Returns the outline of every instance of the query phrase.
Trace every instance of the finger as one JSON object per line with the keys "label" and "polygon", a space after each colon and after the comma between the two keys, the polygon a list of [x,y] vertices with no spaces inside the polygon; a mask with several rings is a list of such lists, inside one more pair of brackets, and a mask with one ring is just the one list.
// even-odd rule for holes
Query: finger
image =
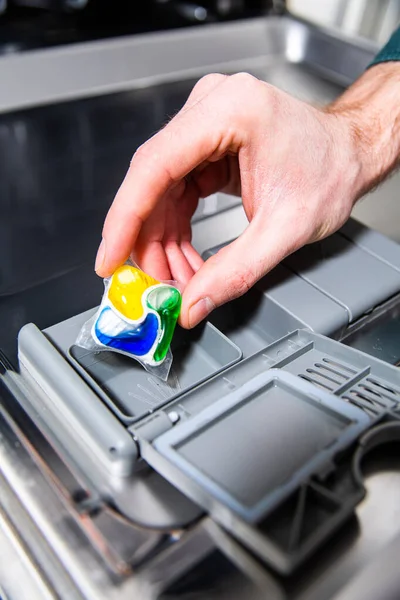
{"label": "finger", "polygon": [[167,281],[172,279],[172,275],[170,269],[168,259],[163,245],[161,241],[153,241],[140,245],[140,247],[135,249],[132,257],[142,270],[154,278],[161,281]]}
{"label": "finger", "polygon": [[297,248],[296,236],[287,222],[287,217],[280,219],[273,219],[267,227],[256,217],[241,236],[208,260],[204,264],[193,277],[184,291],[181,315],[181,322],[183,326],[189,328],[193,327],[206,317],[213,309],[227,302],[244,294],[262,277],[286,256]]}
{"label": "finger", "polygon": [[177,281],[184,288],[194,274],[193,270],[182,250],[180,245],[183,239],[191,240],[191,228],[190,221],[192,213],[197,202],[197,198],[193,186],[186,186],[186,190],[182,198],[176,197],[173,193],[168,195],[168,202],[163,243],[169,266],[173,279]]}
{"label": "finger", "polygon": [[97,265],[97,273],[103,277],[108,275],[129,256],[143,224],[150,215],[160,199],[171,188],[185,185],[181,180],[197,166],[211,157],[224,156],[229,148],[238,144],[231,129],[224,126],[226,108],[222,111],[217,101],[213,103],[213,110],[200,110],[199,104],[174,119],[161,131],[142,146],[133,158],[130,168],[107,216],[103,230],[104,252]]}
{"label": "finger", "polygon": [[143,225],[133,250],[133,254],[136,258],[137,262],[142,269],[150,275],[157,279],[164,280],[170,279],[171,277],[168,261],[162,242],[164,238],[167,212],[167,198],[163,198],[154,210],[152,215]]}
{"label": "finger", "polygon": [[198,200],[198,191],[195,185],[187,185],[182,198],[178,198],[175,191],[165,195],[163,199],[153,212],[151,216],[142,227],[135,249],[137,261],[141,268],[157,279],[166,280],[174,279],[185,285],[195,272],[190,261],[197,265],[199,257],[194,249],[186,255],[182,248],[182,244],[185,245],[187,241],[190,247],[191,231],[191,218],[197,206]]}
{"label": "finger", "polygon": [[204,263],[204,261],[189,241],[181,241],[181,247],[182,251],[191,267],[194,273],[197,272]]}
{"label": "finger", "polygon": [[193,276],[194,275],[194,271],[191,266],[181,248],[177,242],[168,242],[165,247],[165,252],[167,257],[172,279],[178,282],[183,287],[185,287]]}

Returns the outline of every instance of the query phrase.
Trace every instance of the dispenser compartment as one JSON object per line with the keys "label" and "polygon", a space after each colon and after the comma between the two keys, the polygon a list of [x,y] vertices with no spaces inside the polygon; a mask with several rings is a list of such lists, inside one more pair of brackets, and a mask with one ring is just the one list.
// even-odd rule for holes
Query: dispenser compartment
{"label": "dispenser compartment", "polygon": [[[354,472],[352,458],[357,443],[364,433],[378,423],[399,419],[400,395],[400,371],[393,366],[308,330],[297,330],[278,340],[171,403],[167,407],[131,427],[143,458],[158,472],[206,511],[223,527],[263,560],[281,573],[291,573],[349,518],[365,494],[362,482]],[[172,411],[179,417],[174,425],[163,431],[154,428],[154,421],[162,412],[165,417]]]}
{"label": "dispenser compartment", "polygon": [[183,473],[201,487],[202,502],[208,510],[213,511],[215,501],[221,503],[249,522],[256,522],[302,481],[326,465],[340,449],[352,443],[369,424],[368,418],[358,409],[335,398],[293,375],[277,369],[271,369],[248,382],[182,425],[177,426],[154,441],[154,447]]}
{"label": "dispenser compartment", "polygon": [[186,331],[178,327],[175,332],[171,347],[173,355],[173,362],[167,383],[145,371],[142,366],[132,359],[114,352],[102,351],[98,352],[86,350],[73,344],[88,313],[84,313],[48,329],[46,333],[55,344],[65,355],[99,396],[115,413],[123,423],[130,424],[142,418],[166,403],[176,398],[240,360],[242,356],[240,349],[213,325],[207,322],[190,331]]}
{"label": "dispenser compartment", "polygon": [[[149,443],[140,437],[140,427],[137,432],[143,458],[159,473],[210,514],[213,518],[251,550],[278,570],[286,573],[292,571],[305,556],[314,550],[321,540],[321,528],[325,536],[339,526],[362,496],[362,490],[355,487],[354,494],[341,500],[317,483],[316,479],[335,469],[334,464],[336,457],[349,449],[369,426],[370,421],[363,411],[295,376],[279,369],[271,369],[260,374],[192,418],[176,426]],[[278,535],[287,536],[293,525],[290,509],[303,489],[307,488],[307,500],[296,519],[300,520],[314,508],[315,514],[308,532],[299,541],[298,546],[285,548]],[[275,513],[279,516],[275,520],[275,531],[270,516]],[[208,393],[205,385],[203,393]]]}

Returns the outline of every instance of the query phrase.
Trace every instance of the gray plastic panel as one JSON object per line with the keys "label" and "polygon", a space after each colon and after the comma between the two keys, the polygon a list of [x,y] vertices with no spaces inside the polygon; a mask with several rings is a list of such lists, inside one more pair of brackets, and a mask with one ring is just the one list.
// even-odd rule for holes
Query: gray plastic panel
{"label": "gray plastic panel", "polygon": [[[331,393],[360,408],[368,415],[371,425],[388,413],[392,414],[400,408],[400,369],[332,340],[307,330],[300,330],[287,335],[249,358],[228,369],[213,379],[197,387],[190,393],[180,397],[179,401],[168,404],[167,410],[177,412],[182,420],[193,418],[205,409],[236,390],[261,373],[271,368],[279,368],[289,372],[327,392]],[[142,437],[141,430],[146,431],[147,420],[145,419],[134,427],[135,433],[138,437]]]}
{"label": "gray plastic panel", "polygon": [[210,321],[241,349],[244,359],[252,355],[286,334],[303,326],[301,322],[283,310],[280,306],[258,290],[252,289],[242,297],[225,305],[210,315]]}
{"label": "gray plastic panel", "polygon": [[133,431],[140,445],[142,456],[160,473],[206,510],[246,546],[282,573],[290,573],[347,520],[365,494],[361,480],[351,467],[352,444],[366,431],[379,422],[400,419],[400,371],[392,366],[306,329],[291,333],[165,407],[167,414],[174,411],[178,417],[175,426],[163,432],[151,422],[159,413],[135,426]]}
{"label": "gray plastic panel", "polygon": [[157,473],[138,460],[137,446],[132,436],[108,409],[47,338],[32,323],[22,329],[19,336],[19,352],[20,374],[16,374],[13,380],[22,391],[17,397],[22,406],[79,480],[84,482],[84,487],[107,501],[112,500],[112,505],[124,516],[140,526],[169,531],[187,526],[200,518],[202,511]]}
{"label": "gray plastic panel", "polygon": [[75,317],[46,330],[47,335],[70,360],[97,393],[112,409],[121,421],[127,424],[135,422],[161,406],[240,360],[242,355],[240,349],[210,323],[206,323],[189,332],[177,327],[172,344],[173,363],[168,382],[164,382],[146,372],[136,361],[113,352],[97,352],[89,351],[73,345],[83,322],[89,316],[85,312],[85,318],[81,315]]}
{"label": "gray plastic panel", "polygon": [[[319,335],[313,339],[312,343],[304,347],[308,350],[292,357],[292,360],[282,360],[275,365],[293,373],[315,385],[339,396],[345,401],[351,403],[360,408],[375,422],[381,419],[383,415],[398,412],[400,404],[400,370],[395,367],[356,350],[334,342]],[[306,341],[313,334],[304,331],[299,333],[299,337]]]}
{"label": "gray plastic panel", "polygon": [[335,234],[315,244],[306,246],[287,258],[284,262],[291,269],[312,285],[341,305],[348,311],[350,323],[354,321],[391,297],[400,292],[400,272],[354,244],[339,234]]}
{"label": "gray plastic panel", "polygon": [[376,231],[368,228],[351,218],[340,230],[341,234],[368,253],[385,262],[400,272],[400,245],[392,240]]}
{"label": "gray plastic panel", "polygon": [[35,325],[29,324],[21,329],[18,340],[20,367],[28,381],[34,385],[37,394],[32,394],[30,400],[34,407],[65,445],[71,446],[70,451],[79,464],[85,465],[95,463],[96,467],[111,476],[126,476],[131,473],[137,457],[137,448],[133,439],[106,407],[100,402],[97,397],[62,356],[56,351],[52,345]]}
{"label": "gray plastic panel", "polygon": [[[138,442],[142,456],[156,471],[135,472],[123,485],[110,489],[114,504],[123,513],[138,522],[155,523],[175,523],[183,511],[193,517],[191,498],[258,555],[281,572],[289,573],[308,556],[351,515],[364,493],[361,482],[354,478],[348,466],[350,447],[363,431],[383,419],[400,419],[400,373],[396,368],[307,330],[298,330],[287,335],[174,399],[163,399],[162,406],[129,426],[129,432]],[[79,378],[43,334],[34,328],[37,333],[20,338],[20,354],[25,382],[33,377],[47,398],[33,403],[34,408],[62,440],[62,446],[76,455],[75,460],[84,472],[89,469],[90,462],[81,438],[85,435],[90,442],[103,448],[103,432],[112,414],[93,394],[98,409],[104,412],[104,422],[97,432],[98,424],[79,389],[72,389],[53,360],[55,354],[73,375],[73,379]],[[47,335],[63,346],[65,354],[87,314],[49,329]],[[255,320],[259,333],[267,337],[261,321]],[[145,493],[141,498],[139,521],[136,516],[141,489]],[[280,370],[271,385],[272,366]],[[155,476],[153,488],[148,489],[149,474]],[[161,439],[168,442],[164,449],[157,447]],[[91,391],[80,379],[81,388]],[[132,465],[136,457],[132,455],[128,464]],[[147,496],[154,503],[142,501]],[[72,421],[63,417],[71,415]]]}
{"label": "gray plastic panel", "polygon": [[[269,310],[276,312],[271,303],[281,308],[281,315],[277,321],[274,314],[269,315],[268,327],[280,327],[280,335],[284,335],[288,331],[301,327],[305,327],[331,337],[339,338],[347,327],[349,320],[348,313],[345,308],[319,291],[283,265],[279,265],[256,285],[256,288],[262,292],[270,301]],[[212,248],[203,253],[203,258],[207,259],[218,252],[224,245]]]}
{"label": "gray plastic panel", "polygon": [[[225,519],[226,507],[251,524],[259,520],[306,478],[326,467],[340,449],[348,447],[369,425],[369,418],[358,409],[290,374],[272,368],[253,379],[192,419],[157,438],[153,444],[156,449],[186,476],[181,482],[176,470],[171,481],[229,527],[231,518]],[[158,470],[158,463],[152,457],[150,463]],[[160,472],[169,479],[171,475],[162,468]]]}
{"label": "gray plastic panel", "polygon": [[[264,560],[283,573],[289,573],[346,520],[363,496],[362,487],[352,482],[344,488],[342,475],[338,477],[339,493],[317,483],[337,469],[336,461],[370,425],[368,417],[360,410],[284,371],[273,369],[260,374],[192,418],[163,434],[150,443],[138,435],[143,458],[169,481],[205,510],[230,533]],[[202,394],[207,394],[206,383]]]}
{"label": "gray plastic panel", "polygon": [[[349,323],[358,319],[400,292],[400,245],[377,233],[362,226],[354,220],[349,220],[341,231],[318,243],[306,246],[289,257],[256,285],[265,295],[298,321],[300,327],[306,327],[318,333],[340,339]],[[203,258],[207,259],[228,243],[204,251]]]}
{"label": "gray plastic panel", "polygon": [[376,313],[375,317],[367,322],[363,327],[357,329],[344,338],[343,343],[351,347],[371,355],[392,365],[400,366],[400,298],[396,298],[392,305],[387,305],[385,310],[382,314]]}
{"label": "gray plastic panel", "polygon": [[279,265],[255,286],[291,315],[297,318],[304,326],[318,333],[339,339],[348,325],[348,312],[336,302],[329,298],[292,272],[283,265]]}

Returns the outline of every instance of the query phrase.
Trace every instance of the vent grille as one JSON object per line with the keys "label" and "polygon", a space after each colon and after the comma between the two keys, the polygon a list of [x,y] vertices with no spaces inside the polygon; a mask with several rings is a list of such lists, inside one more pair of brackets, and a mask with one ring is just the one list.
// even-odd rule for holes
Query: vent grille
{"label": "vent grille", "polygon": [[331,392],[334,392],[344,384],[352,379],[357,373],[357,371],[341,363],[325,357],[322,360],[315,362],[312,367],[306,369],[305,372],[298,374],[301,378],[315,385]]}
{"label": "vent grille", "polygon": [[342,396],[343,399],[354,404],[366,412],[371,415],[378,416],[382,413],[397,407],[400,401],[400,391],[393,386],[387,384],[373,377],[368,376],[361,381],[358,385],[352,388]]}
{"label": "vent grille", "polygon": [[302,371],[297,375],[301,378],[328,392],[339,395],[343,400],[356,406],[369,415],[371,419],[376,419],[383,413],[392,411],[400,408],[400,388],[381,380],[373,375],[365,371],[359,371],[348,364],[339,361],[325,356],[320,355],[310,366],[302,365]]}
{"label": "vent grille", "polygon": [[368,385],[370,389],[373,388],[373,392],[381,397],[387,398],[397,403],[400,402],[400,389],[396,389],[394,386],[390,385],[385,382],[382,382],[375,378],[371,377],[367,377],[365,381]]}
{"label": "vent grille", "polygon": [[356,406],[365,412],[372,417],[377,417],[382,411],[382,407],[381,407],[373,401],[361,393],[356,390],[350,390],[349,392],[342,396],[342,399]]}

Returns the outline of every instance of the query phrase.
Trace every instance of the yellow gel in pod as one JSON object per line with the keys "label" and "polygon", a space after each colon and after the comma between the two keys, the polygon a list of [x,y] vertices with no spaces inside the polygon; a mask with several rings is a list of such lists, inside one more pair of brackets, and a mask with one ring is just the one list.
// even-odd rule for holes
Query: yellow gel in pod
{"label": "yellow gel in pod", "polygon": [[108,292],[108,298],[116,309],[125,317],[131,320],[139,320],[143,315],[144,311],[142,303],[142,296],[145,290],[152,286],[160,284],[160,282],[154,279],[140,270],[130,265],[123,265],[116,270],[113,274]]}

